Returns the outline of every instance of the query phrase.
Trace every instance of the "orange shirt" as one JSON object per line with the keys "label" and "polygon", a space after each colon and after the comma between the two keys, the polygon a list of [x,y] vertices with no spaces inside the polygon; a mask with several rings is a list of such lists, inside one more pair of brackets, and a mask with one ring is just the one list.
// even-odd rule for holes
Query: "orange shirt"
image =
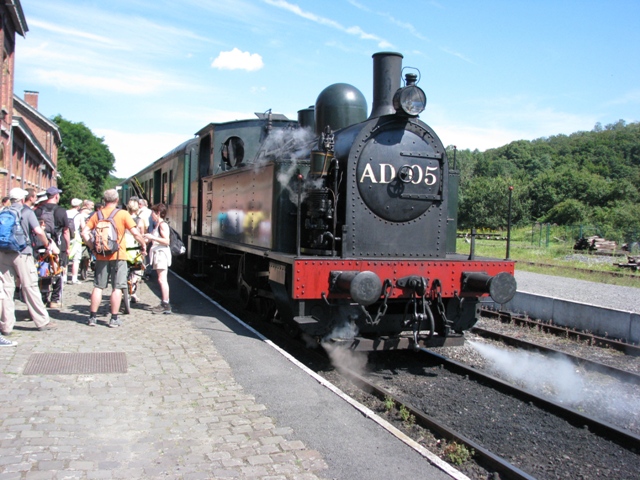
{"label": "orange shirt", "polygon": [[[114,260],[118,259],[123,260],[127,259],[126,243],[124,239],[124,235],[127,230],[137,226],[135,222],[127,210],[122,210],[122,209],[116,213],[113,219],[115,223],[118,237],[119,251],[108,256],[97,254],[96,257],[99,260]],[[91,231],[95,228],[98,222],[98,216],[96,212],[87,220],[86,224]],[[107,219],[114,209],[116,207],[104,207],[102,210],[102,214],[105,219]]]}

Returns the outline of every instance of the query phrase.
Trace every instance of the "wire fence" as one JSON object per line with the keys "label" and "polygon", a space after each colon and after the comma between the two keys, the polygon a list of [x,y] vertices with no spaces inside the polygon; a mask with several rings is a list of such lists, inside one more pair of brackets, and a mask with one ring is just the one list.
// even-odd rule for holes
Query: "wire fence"
{"label": "wire fence", "polygon": [[543,247],[548,247],[554,243],[577,243],[582,240],[594,237],[601,238],[616,243],[619,249],[625,247],[628,251],[633,248],[637,250],[640,243],[640,230],[636,228],[623,232],[592,225],[559,225],[548,223],[535,223],[531,225],[530,244],[534,246]]}

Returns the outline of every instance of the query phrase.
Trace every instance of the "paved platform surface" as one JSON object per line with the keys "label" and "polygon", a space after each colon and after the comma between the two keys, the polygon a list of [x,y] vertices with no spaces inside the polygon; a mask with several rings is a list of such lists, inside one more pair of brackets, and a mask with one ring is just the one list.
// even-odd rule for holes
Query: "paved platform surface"
{"label": "paved platform surface", "polygon": [[601,307],[640,313],[640,289],[632,287],[627,287],[600,283],[576,279],[517,270],[516,266],[515,277],[518,285],[518,291],[562,299],[575,302],[594,305]]}
{"label": "paved platform surface", "polygon": [[[85,325],[92,282],[65,286],[62,309],[49,311],[59,327],[49,331],[37,331],[22,302],[16,302],[18,322],[11,337],[19,345],[0,348],[2,402],[0,409],[0,479],[143,479],[164,478],[189,479],[234,478],[297,479],[334,478],[340,479],[451,478],[414,450],[398,440],[319,383],[178,278],[170,274],[174,315],[152,315],[147,309],[159,303],[153,279],[141,287],[141,299],[131,315],[122,315],[123,327],[107,328],[108,308],[105,294],[96,328]],[[116,373],[25,374],[25,367],[39,354],[74,354],[125,355],[125,373]]]}

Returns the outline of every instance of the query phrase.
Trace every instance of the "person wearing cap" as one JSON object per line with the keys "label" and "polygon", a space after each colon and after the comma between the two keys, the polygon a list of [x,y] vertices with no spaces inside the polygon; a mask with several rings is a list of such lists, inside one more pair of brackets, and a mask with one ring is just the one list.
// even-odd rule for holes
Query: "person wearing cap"
{"label": "person wearing cap", "polygon": [[[38,220],[42,220],[47,211],[47,217],[50,211],[53,215],[54,224],[53,227],[47,226],[46,231],[58,246],[60,250],[59,258],[60,264],[64,271],[62,278],[57,278],[52,282],[51,297],[49,303],[49,308],[61,308],[62,283],[66,278],[66,268],[68,261],[68,251],[70,247],[70,237],[68,225],[68,219],[66,210],[58,205],[62,191],[57,188],[52,186],[46,190],[47,200],[42,204],[37,206],[35,210]],[[44,293],[45,296],[48,297],[48,293]],[[44,298],[45,302],[50,299]]]}
{"label": "person wearing cap", "polygon": [[39,205],[43,203],[47,198],[46,191],[42,191],[37,193],[36,198],[34,202],[34,209]]}
{"label": "person wearing cap", "polygon": [[5,296],[2,300],[2,312],[0,318],[0,330],[3,335],[10,335],[15,324],[15,312],[14,295],[16,279],[19,279],[21,285],[23,298],[32,319],[38,330],[48,330],[56,327],[56,323],[51,321],[49,315],[41,297],[41,293],[38,284],[38,277],[33,257],[32,240],[34,235],[48,247],[48,240],[44,231],[40,226],[35,214],[29,207],[24,205],[24,200],[29,192],[20,188],[13,188],[10,192],[11,205],[10,209],[16,212],[27,240],[25,248],[20,252],[0,251],[0,279],[4,287]]}

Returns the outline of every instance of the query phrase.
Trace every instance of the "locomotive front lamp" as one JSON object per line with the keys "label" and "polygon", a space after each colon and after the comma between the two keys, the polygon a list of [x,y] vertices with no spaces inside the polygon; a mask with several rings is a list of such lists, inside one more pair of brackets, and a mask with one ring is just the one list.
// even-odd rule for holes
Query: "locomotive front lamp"
{"label": "locomotive front lamp", "polygon": [[405,114],[409,116],[417,116],[425,109],[427,101],[425,92],[415,84],[417,77],[415,74],[406,74],[406,86],[398,90],[395,94],[393,100],[393,105],[397,112]]}

